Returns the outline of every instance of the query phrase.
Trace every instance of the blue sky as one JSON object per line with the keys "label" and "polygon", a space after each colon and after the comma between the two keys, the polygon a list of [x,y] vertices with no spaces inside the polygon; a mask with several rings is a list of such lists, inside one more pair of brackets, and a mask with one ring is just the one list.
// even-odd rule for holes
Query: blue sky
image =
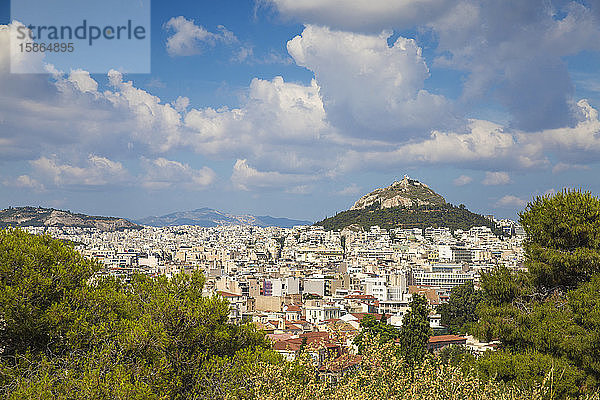
{"label": "blue sky", "polygon": [[[361,195],[407,175],[423,181],[454,204],[465,203],[472,211],[512,218],[532,197],[574,186],[600,195],[600,120],[600,3],[596,1],[533,1],[358,0],[341,8],[336,0],[182,1],[154,2],[151,15],[151,74],[88,73],[75,64],[70,72],[33,75],[10,74],[7,48],[10,13],[4,1],[0,11],[0,80],[0,206],[39,205],[90,213],[134,218],[208,206],[230,212],[317,220],[349,207]],[[25,60],[44,65],[44,59]]]}

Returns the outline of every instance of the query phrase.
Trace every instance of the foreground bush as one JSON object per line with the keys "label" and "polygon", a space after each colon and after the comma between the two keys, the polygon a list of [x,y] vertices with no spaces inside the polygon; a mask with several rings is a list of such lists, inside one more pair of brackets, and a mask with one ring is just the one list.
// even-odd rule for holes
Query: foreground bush
{"label": "foreground bush", "polygon": [[297,400],[330,399],[339,400],[362,399],[368,400],[385,399],[421,399],[425,400],[448,399],[516,399],[546,399],[552,397],[550,378],[541,385],[530,387],[519,387],[477,377],[474,372],[445,364],[436,356],[429,355],[421,364],[412,366],[403,359],[397,345],[390,343],[381,344],[372,340],[365,348],[364,358],[359,368],[343,377],[337,385],[332,386],[320,381],[312,368],[308,359],[300,357],[298,362],[273,365],[263,364],[257,369],[258,373],[255,378],[254,398],[273,400]]}

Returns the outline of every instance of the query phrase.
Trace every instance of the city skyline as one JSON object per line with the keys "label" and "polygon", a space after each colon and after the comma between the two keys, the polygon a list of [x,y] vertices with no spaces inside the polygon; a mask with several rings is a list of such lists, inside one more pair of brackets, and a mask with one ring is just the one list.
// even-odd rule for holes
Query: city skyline
{"label": "city skyline", "polygon": [[[574,186],[600,194],[600,183],[596,180],[600,150],[600,6],[595,2],[557,2],[533,1],[523,4],[465,1],[451,3],[439,0],[357,2],[341,11],[334,2],[272,0],[251,2],[153,2],[151,21],[152,74],[123,74],[114,70],[104,75],[78,70],[41,75],[22,75],[9,73],[8,26],[12,21],[6,5],[0,12],[0,64],[0,207],[30,205],[68,209],[89,214],[138,218],[206,207],[233,213],[317,220],[349,208],[360,196],[380,187],[385,187],[406,174],[425,183],[453,204],[464,203],[471,211],[514,219],[532,197]],[[34,56],[26,62],[43,64],[43,59]]]}

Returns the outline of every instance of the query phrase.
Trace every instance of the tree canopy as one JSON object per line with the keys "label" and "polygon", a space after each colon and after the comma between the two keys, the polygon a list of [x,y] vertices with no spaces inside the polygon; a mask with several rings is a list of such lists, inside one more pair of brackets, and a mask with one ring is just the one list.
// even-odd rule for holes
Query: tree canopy
{"label": "tree canopy", "polygon": [[440,305],[437,309],[441,318],[441,324],[447,327],[450,332],[456,334],[468,331],[470,325],[478,320],[476,312],[476,308],[483,298],[483,292],[475,289],[472,281],[470,281],[452,288],[449,301]]}
{"label": "tree canopy", "polygon": [[229,304],[223,299],[202,297],[204,278],[200,273],[175,275],[172,279],[134,275],[129,283],[113,278],[94,278],[98,266],[84,259],[70,247],[47,236],[32,236],[18,230],[0,231],[0,317],[4,322],[0,328],[0,392],[9,399],[38,398],[148,398],[185,399],[195,397],[219,397],[220,393],[244,388],[246,369],[259,359],[278,360],[264,336],[249,325],[228,325]]}
{"label": "tree canopy", "polygon": [[578,396],[598,389],[600,382],[600,253],[600,201],[588,193],[566,190],[557,194],[539,197],[530,203],[519,218],[527,234],[525,249],[527,271],[514,271],[500,267],[482,276],[481,283],[484,299],[477,309],[479,320],[474,330],[478,336],[487,340],[500,339],[501,351],[487,354],[477,361],[480,371],[501,380],[527,384],[542,381],[552,375],[555,395],[562,398]]}
{"label": "tree canopy", "polygon": [[361,354],[365,349],[365,344],[368,337],[377,337],[380,343],[385,343],[399,338],[400,334],[400,330],[395,327],[388,324],[384,313],[378,321],[375,316],[371,314],[366,314],[360,322],[361,332],[354,338],[354,342],[358,347]]}
{"label": "tree canopy", "polygon": [[425,297],[414,293],[410,303],[410,310],[404,315],[402,325],[401,333],[399,338],[400,348],[403,355],[408,363],[416,363],[422,361],[427,351],[428,340],[432,332],[429,323],[429,310],[427,301]]}

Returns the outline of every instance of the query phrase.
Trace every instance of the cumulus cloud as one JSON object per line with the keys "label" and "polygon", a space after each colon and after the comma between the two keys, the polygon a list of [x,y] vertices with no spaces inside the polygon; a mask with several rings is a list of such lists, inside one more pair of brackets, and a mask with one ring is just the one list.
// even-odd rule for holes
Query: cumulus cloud
{"label": "cumulus cloud", "polygon": [[[410,39],[400,38],[388,46],[388,34],[355,34],[308,26],[301,35],[289,42],[290,53],[298,63],[314,70],[316,78],[308,84],[289,82],[278,76],[270,80],[254,78],[236,108],[193,107],[185,96],[168,103],[137,86],[115,70],[108,74],[109,84],[102,88],[87,71],[54,72],[50,77],[38,75],[24,76],[8,75],[9,58],[5,51],[0,51],[0,156],[3,161],[31,160],[32,171],[18,171],[12,181],[26,175],[45,187],[77,185],[92,186],[91,181],[111,184],[139,179],[147,187],[165,185],[166,178],[150,174],[132,178],[77,156],[81,154],[110,154],[108,161],[119,164],[125,160],[147,159],[145,167],[158,169],[153,162],[163,158],[166,167],[179,172],[173,175],[174,186],[188,189],[206,186],[211,173],[197,174],[189,165],[162,157],[182,151],[194,152],[203,156],[246,160],[234,169],[231,180],[236,187],[251,190],[274,188],[300,193],[313,190],[316,182],[330,179],[352,171],[385,169],[402,165],[450,165],[482,170],[509,171],[537,168],[558,170],[596,160],[600,154],[600,124],[597,111],[585,99],[573,104],[574,123],[559,128],[528,131],[476,119],[451,128],[429,130],[436,103],[433,99],[421,125],[407,117],[414,110],[408,106],[424,92],[423,99],[435,98],[421,87],[429,73],[418,46]],[[0,26],[0,49],[8,48],[8,28]],[[327,48],[334,54],[329,59],[324,55]],[[355,126],[343,129],[351,121],[358,121]],[[371,96],[370,104],[360,103]]]}
{"label": "cumulus cloud", "polygon": [[527,205],[527,201],[523,199],[513,195],[505,195],[496,202],[496,206],[500,207],[509,208],[522,208],[526,206]]}
{"label": "cumulus cloud", "polygon": [[323,100],[328,119],[336,127],[348,134],[363,137],[374,137],[381,136],[396,140],[429,132],[431,128],[452,126],[455,121],[449,102],[442,96],[433,94],[423,89],[424,81],[430,74],[419,48],[414,40],[400,37],[390,47],[387,41],[392,32],[384,31],[377,36],[332,30],[328,28],[308,25],[301,34],[288,42],[287,48],[296,63],[314,72]]}
{"label": "cumulus cloud", "polygon": [[266,167],[289,171],[317,169],[328,159],[322,156],[329,151],[318,143],[326,143],[324,137],[330,129],[325,119],[325,113],[319,93],[319,88],[315,81],[308,86],[284,81],[282,77],[276,77],[271,81],[254,78],[251,82],[246,100],[241,108],[232,109],[224,108],[218,109],[208,108],[191,110],[186,114],[184,122],[186,134],[181,143],[203,154],[216,154],[249,157],[260,161]]}
{"label": "cumulus cloud", "polygon": [[465,130],[454,132],[434,131],[429,139],[402,144],[392,149],[388,148],[376,150],[366,149],[362,151],[350,150],[338,159],[337,170],[341,172],[355,170],[366,166],[387,168],[398,165],[419,164],[444,164],[485,170],[490,168],[508,170],[547,169],[551,167],[550,157],[561,162],[571,164],[581,164],[585,161],[594,162],[600,153],[600,123],[597,110],[590,106],[587,101],[582,100],[577,103],[579,121],[575,126],[531,132],[522,131],[506,128],[498,124],[480,120],[471,120]]}
{"label": "cumulus cloud", "polygon": [[193,190],[197,190],[204,189],[215,181],[216,175],[214,171],[208,167],[204,167],[198,170],[191,167],[187,164],[159,157],[153,160],[142,158],[142,167],[144,172],[140,179],[142,187],[158,190],[178,187]]}
{"label": "cumulus cloud", "polygon": [[44,178],[57,186],[83,186],[92,187],[121,184],[128,179],[128,173],[120,162],[113,161],[107,158],[90,154],[85,162],[80,166],[63,163],[54,158],[42,157],[32,161],[30,163],[35,174]]}
{"label": "cumulus cloud", "polygon": [[260,171],[250,166],[246,159],[238,159],[234,165],[231,180],[235,187],[238,189],[247,191],[258,188],[263,189],[283,189],[289,192],[293,193],[299,190],[304,191],[310,187],[304,183],[315,180],[314,176],[298,174],[285,174],[275,171]]}
{"label": "cumulus cloud", "polygon": [[186,111],[188,106],[189,106],[189,98],[180,96],[179,95],[173,104],[173,108],[174,107],[176,111],[181,113]]}
{"label": "cumulus cloud", "polygon": [[455,186],[463,186],[468,184],[472,182],[473,178],[467,175],[462,175],[453,180],[453,182]]}
{"label": "cumulus cloud", "polygon": [[412,27],[416,21],[427,21],[445,11],[451,2],[444,0],[354,0],[350,2],[339,0],[266,0],[270,4],[274,5],[283,16],[305,22],[348,30],[379,30],[383,27],[388,28],[406,29]]}
{"label": "cumulus cloud", "polygon": [[584,50],[597,51],[600,47],[600,14],[595,3],[570,1],[552,2],[536,0],[515,3],[490,0],[464,0],[456,1],[434,0],[352,1],[341,4],[339,0],[269,0],[282,15],[297,19],[304,23],[355,31],[370,31],[415,29],[419,32],[431,33],[437,41],[435,66],[463,71],[468,75],[464,81],[462,98],[465,108],[483,99],[499,102],[511,114],[511,127],[528,131],[536,131],[566,126],[574,123],[572,98],[574,90],[564,57],[577,54]]}
{"label": "cumulus cloud", "polygon": [[598,50],[600,46],[600,22],[589,7],[575,2],[550,3],[542,0],[515,3],[507,2],[464,0],[457,3],[447,12],[434,21],[427,24],[436,34],[439,40],[437,65],[468,71],[469,76],[465,83],[463,95],[465,99],[479,99],[489,96],[502,103],[511,114],[513,126],[522,130],[531,131],[561,127],[573,123],[572,100],[573,86],[563,57],[576,54],[583,50]]}
{"label": "cumulus cloud", "polygon": [[172,56],[189,56],[199,54],[203,51],[203,48],[207,46],[211,47],[220,42],[225,43],[233,43],[238,41],[233,33],[221,25],[218,26],[219,32],[217,33],[210,32],[203,27],[195,24],[194,20],[186,18],[182,16],[177,17],[173,17],[165,23],[164,29],[172,34],[167,38],[166,46],[167,52]]}
{"label": "cumulus cloud", "polygon": [[505,172],[500,171],[496,172],[489,172],[489,171],[485,173],[485,177],[482,182],[482,184],[487,185],[502,185],[510,183],[511,181],[509,174]]}
{"label": "cumulus cloud", "polygon": [[32,189],[37,192],[42,192],[45,190],[45,186],[41,183],[28,175],[21,175],[14,179],[7,179],[3,181],[3,185],[10,187],[14,187],[24,189]]}

